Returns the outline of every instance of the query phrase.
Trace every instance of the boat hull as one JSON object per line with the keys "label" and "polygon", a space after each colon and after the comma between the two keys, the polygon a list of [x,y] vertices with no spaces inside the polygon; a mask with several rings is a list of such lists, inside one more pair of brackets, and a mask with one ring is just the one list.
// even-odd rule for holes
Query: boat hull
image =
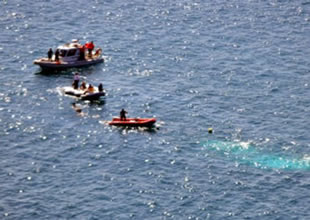
{"label": "boat hull", "polygon": [[113,118],[113,120],[109,122],[109,125],[119,126],[136,127],[151,127],[155,124],[156,120],[156,118],[126,118],[126,120],[121,120],[120,118],[116,117],[117,118]]}
{"label": "boat hull", "polygon": [[80,96],[80,99],[83,100],[87,100],[92,101],[97,100],[104,96],[105,96],[105,92],[97,92],[95,93],[87,94]]}
{"label": "boat hull", "polygon": [[70,68],[76,68],[85,67],[96,64],[105,62],[104,61],[104,58],[89,59],[85,60],[77,61],[69,63],[70,62],[58,62],[47,60],[49,59],[38,59],[34,61],[34,64],[38,65],[44,70],[62,70]]}

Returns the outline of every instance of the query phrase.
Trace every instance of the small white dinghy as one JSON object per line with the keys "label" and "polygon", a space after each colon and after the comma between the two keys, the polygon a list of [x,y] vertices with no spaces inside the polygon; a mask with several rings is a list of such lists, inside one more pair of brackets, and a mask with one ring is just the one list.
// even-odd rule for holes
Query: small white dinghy
{"label": "small white dinghy", "polygon": [[[66,95],[78,98],[82,100],[88,100],[90,101],[97,100],[106,95],[106,91],[103,89],[101,92],[97,87],[93,87],[93,91],[89,91],[88,89],[81,89],[82,88],[75,89],[71,86],[66,86],[61,88],[61,91]],[[88,88],[88,84],[87,87]]]}

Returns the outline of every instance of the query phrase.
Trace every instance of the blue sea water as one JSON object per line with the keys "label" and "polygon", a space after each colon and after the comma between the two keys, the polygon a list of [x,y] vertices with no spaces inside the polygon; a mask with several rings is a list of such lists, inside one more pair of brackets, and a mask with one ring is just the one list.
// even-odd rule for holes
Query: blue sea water
{"label": "blue sea water", "polygon": [[[236,0],[195,1],[185,0],[82,1],[38,1],[2,0],[0,7],[0,219],[310,219],[310,185],[310,87],[310,2],[303,0],[288,1]],[[48,48],[55,47],[77,38],[83,43],[90,40],[103,49],[105,63],[87,68],[50,74],[44,73],[32,61],[46,55]],[[82,109],[83,115],[78,114],[70,107],[75,100],[60,94],[57,88],[71,84],[74,71],[79,71],[84,79],[96,85],[102,83],[109,94],[99,103],[77,102]],[[133,117],[154,117],[158,119],[157,128],[150,130],[138,130],[122,129],[108,126],[106,122],[118,114],[122,107]],[[213,133],[208,133],[208,128],[213,128]]]}

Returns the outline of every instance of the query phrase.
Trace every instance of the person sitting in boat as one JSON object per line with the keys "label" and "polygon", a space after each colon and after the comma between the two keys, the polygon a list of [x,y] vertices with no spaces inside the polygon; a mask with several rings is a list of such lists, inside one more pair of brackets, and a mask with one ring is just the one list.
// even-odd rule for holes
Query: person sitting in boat
{"label": "person sitting in boat", "polygon": [[90,42],[85,44],[85,46],[88,50],[88,55],[91,59],[92,55],[92,52],[95,47],[95,44],[94,46],[93,41]]}
{"label": "person sitting in boat", "polygon": [[59,53],[60,55],[59,49],[56,49],[55,56],[55,60],[56,62],[59,61]]}
{"label": "person sitting in boat", "polygon": [[101,82],[98,87],[99,92],[103,92],[103,86]]}
{"label": "person sitting in boat", "polygon": [[82,90],[86,90],[87,89],[86,84],[86,82],[84,80],[81,84],[80,89]]}
{"label": "person sitting in boat", "polygon": [[102,49],[100,48],[98,48],[95,53],[95,56],[98,56],[102,53]]}
{"label": "person sitting in boat", "polygon": [[89,84],[89,85],[86,92],[85,91],[85,95],[87,93],[94,93],[94,91],[95,91],[93,86],[91,85],[93,84]]}
{"label": "person sitting in boat", "polygon": [[127,113],[123,108],[120,112],[120,120],[124,120],[125,122],[126,118],[126,115]]}
{"label": "person sitting in boat", "polygon": [[51,60],[53,55],[53,51],[51,47],[48,51],[47,56],[48,54],[48,60]]}
{"label": "person sitting in boat", "polygon": [[76,89],[80,88],[79,87],[79,83],[80,77],[78,73],[76,72],[74,76],[73,88]]}

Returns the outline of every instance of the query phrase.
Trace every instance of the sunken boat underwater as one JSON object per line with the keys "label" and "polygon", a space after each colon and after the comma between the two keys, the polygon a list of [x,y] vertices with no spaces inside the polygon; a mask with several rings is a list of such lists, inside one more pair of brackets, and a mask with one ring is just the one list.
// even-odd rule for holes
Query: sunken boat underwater
{"label": "sunken boat underwater", "polygon": [[91,54],[88,54],[88,49],[84,45],[80,44],[78,40],[72,40],[72,42],[60,46],[56,49],[55,53],[50,55],[50,58],[41,58],[34,60],[34,64],[40,66],[44,70],[51,70],[49,71],[58,70],[62,70],[70,68],[76,68],[85,67],[96,64],[105,62],[102,56],[102,52],[101,48],[94,48]]}
{"label": "sunken boat underwater", "polygon": [[106,95],[106,91],[103,89],[99,89],[96,87],[92,87],[92,89],[89,89],[89,85],[87,85],[88,89],[84,89],[80,88],[76,89],[71,86],[66,86],[61,88],[61,91],[66,95],[83,100],[93,101],[98,100]]}

